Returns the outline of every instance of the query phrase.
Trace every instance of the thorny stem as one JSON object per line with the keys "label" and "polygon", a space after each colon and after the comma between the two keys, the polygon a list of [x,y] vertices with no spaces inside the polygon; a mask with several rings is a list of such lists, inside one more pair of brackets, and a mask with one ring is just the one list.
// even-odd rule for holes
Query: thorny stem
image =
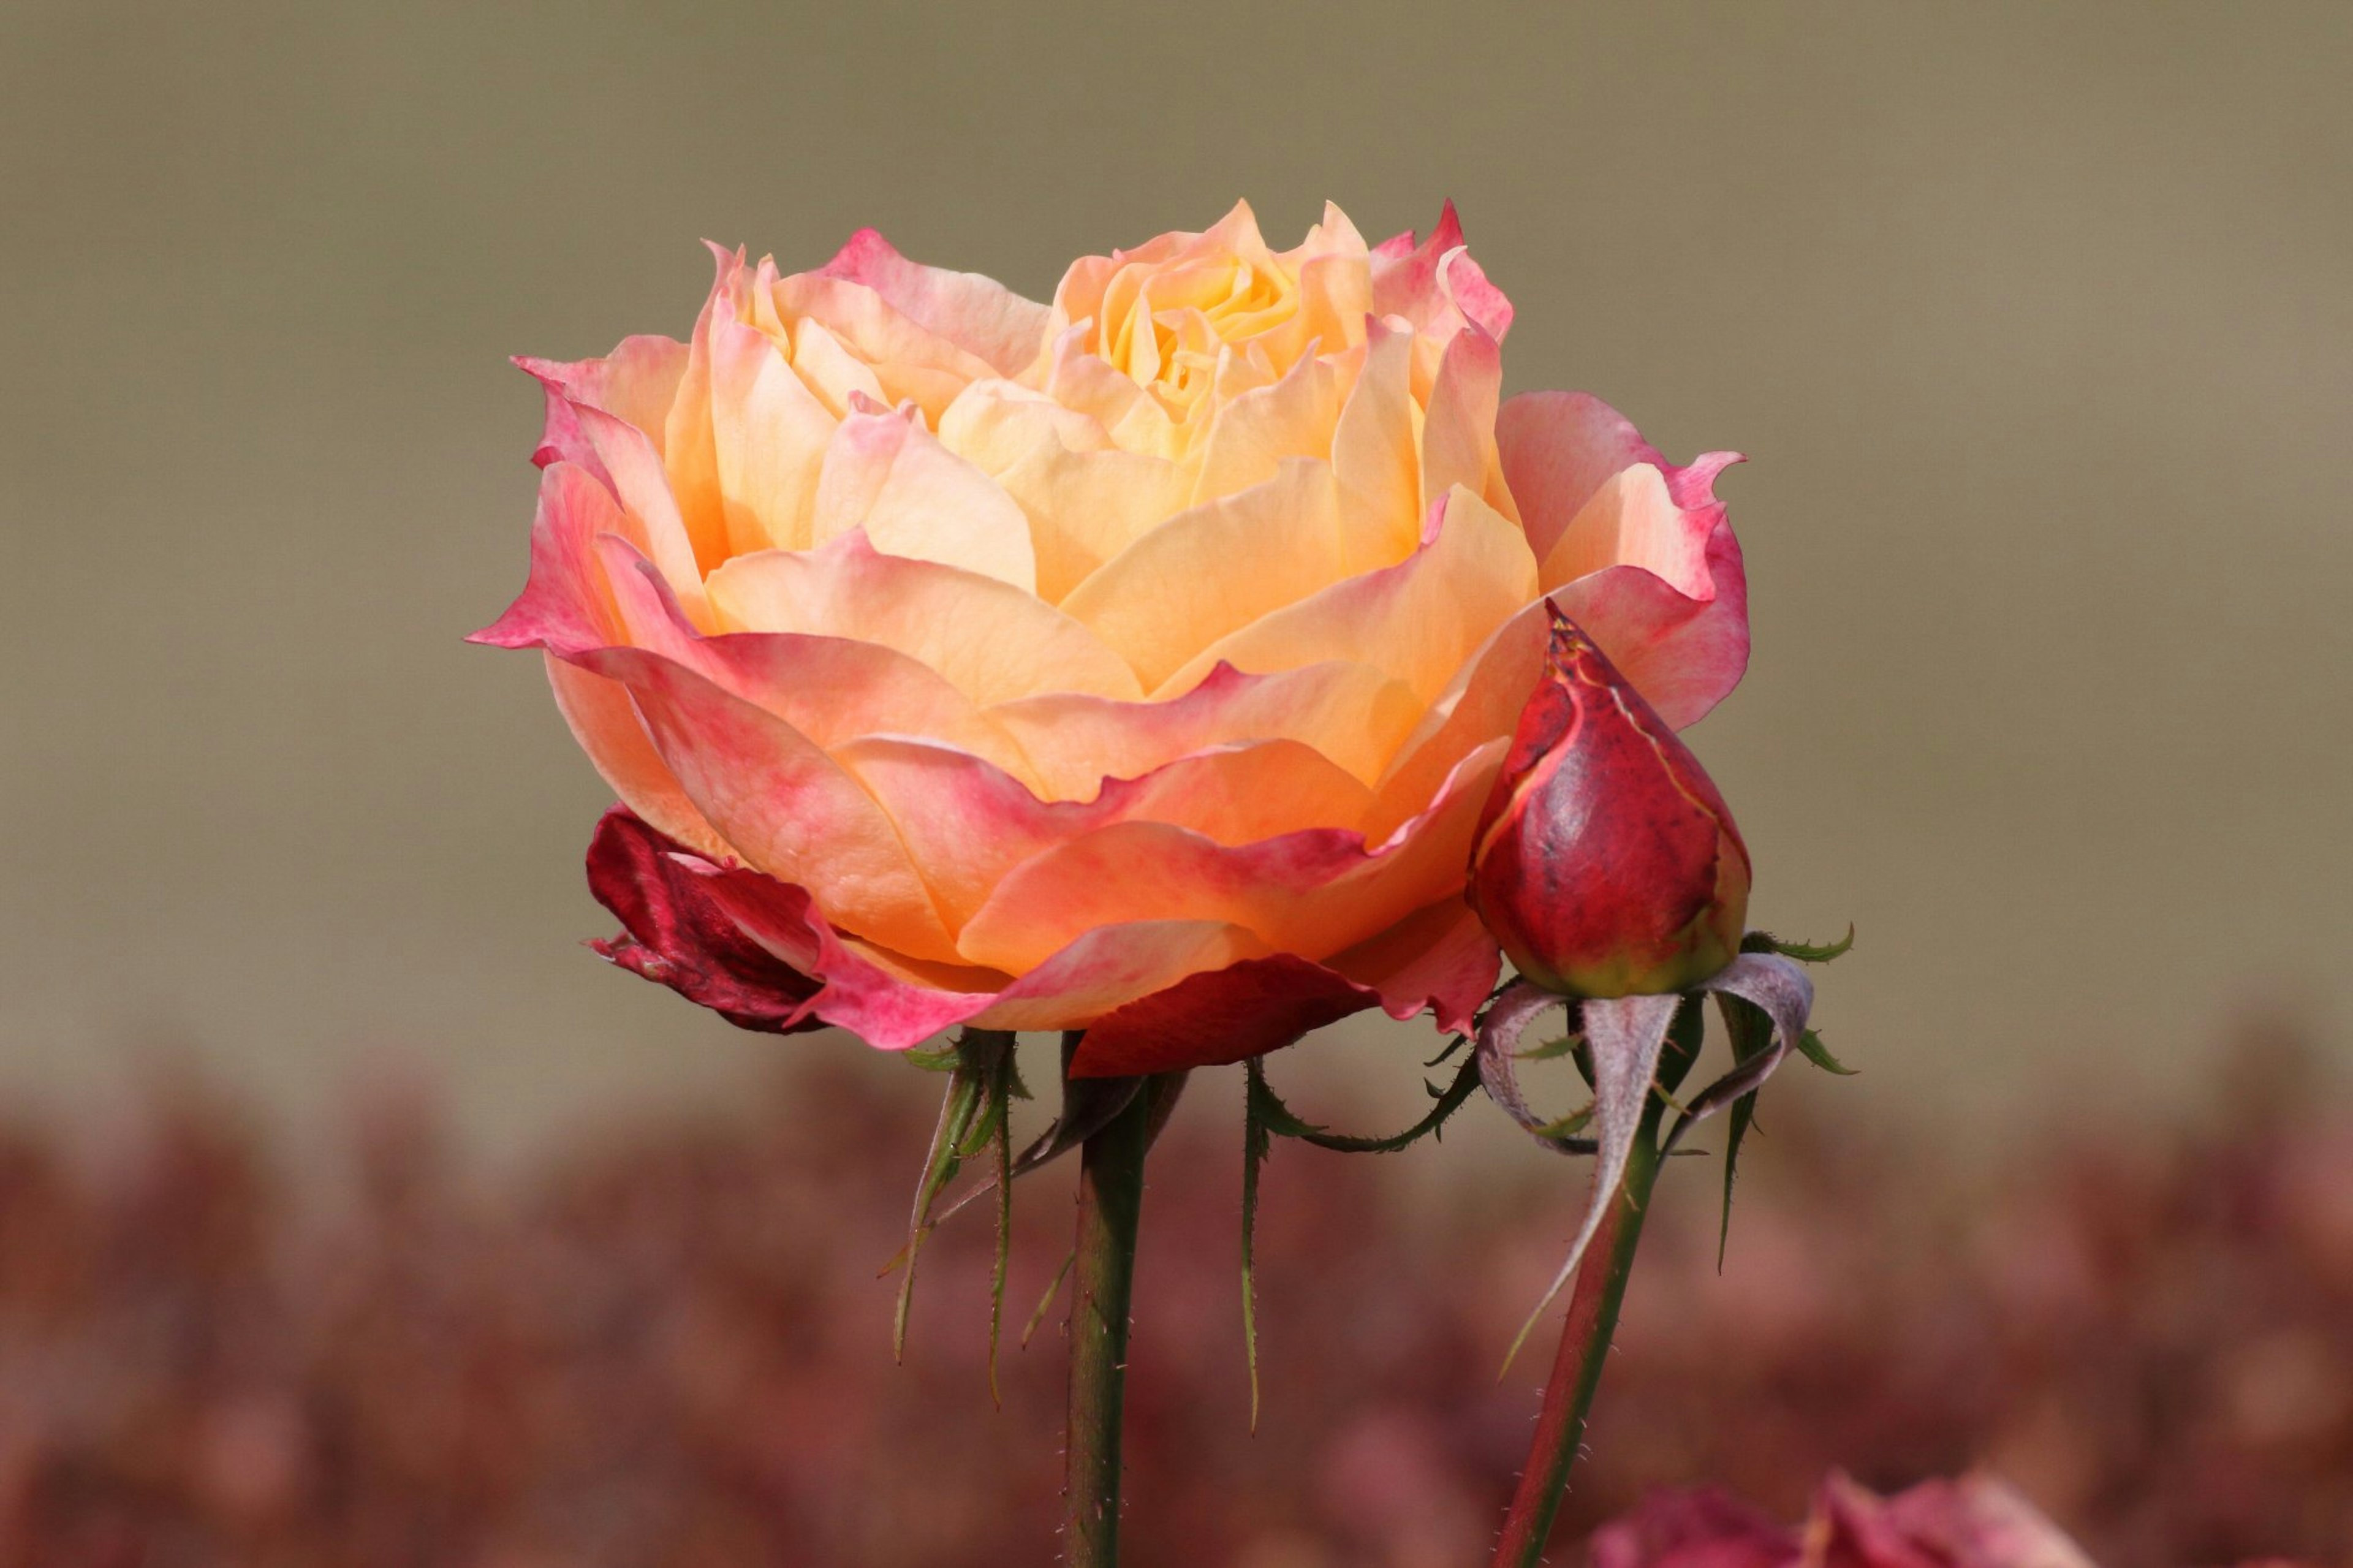
{"label": "thorny stem", "polygon": [[1142,1194],[1145,1156],[1152,1137],[1152,1095],[1148,1087],[1082,1144],[1079,1188],[1074,1298],[1069,1325],[1070,1376],[1065,1501],[1064,1561],[1073,1568],[1116,1568],[1120,1514],[1122,1418],[1132,1285]]}
{"label": "thorny stem", "polygon": [[1566,1490],[1590,1406],[1600,1381],[1635,1256],[1653,1183],[1661,1163],[1658,1138],[1661,1101],[1654,1096],[1647,1108],[1630,1155],[1623,1181],[1579,1268],[1560,1344],[1525,1465],[1493,1556],[1493,1568],[1537,1568]]}

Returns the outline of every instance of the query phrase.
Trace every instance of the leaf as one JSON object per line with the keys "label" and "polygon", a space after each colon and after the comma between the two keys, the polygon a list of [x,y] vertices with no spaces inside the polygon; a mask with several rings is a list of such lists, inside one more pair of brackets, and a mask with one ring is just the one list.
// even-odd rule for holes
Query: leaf
{"label": "leaf", "polygon": [[1281,1105],[1265,1084],[1262,1058],[1250,1058],[1246,1063],[1246,1078],[1242,1200],[1241,1263],[1242,1315],[1250,1394],[1250,1430],[1254,1435],[1258,1427],[1261,1400],[1255,1317],[1254,1264],[1254,1232],[1261,1166],[1271,1152],[1271,1137],[1262,1107],[1266,1102]]}
{"label": "leaf", "polygon": [[1815,1066],[1838,1076],[1857,1076],[1861,1070],[1846,1067],[1831,1054],[1815,1031],[1809,1029],[1801,1034],[1798,1049]]}
{"label": "leaf", "polygon": [[1762,931],[1750,931],[1744,938],[1740,949],[1745,952],[1771,952],[1809,963],[1824,963],[1833,961],[1852,950],[1855,940],[1855,930],[1852,923],[1846,935],[1836,943],[1816,944],[1786,941]]}

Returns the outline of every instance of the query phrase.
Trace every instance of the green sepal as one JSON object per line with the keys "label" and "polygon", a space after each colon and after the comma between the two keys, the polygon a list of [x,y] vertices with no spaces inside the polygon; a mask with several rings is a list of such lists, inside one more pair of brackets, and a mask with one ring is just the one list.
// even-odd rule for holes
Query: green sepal
{"label": "green sepal", "polygon": [[1466,1058],[1453,1080],[1442,1090],[1425,1083],[1434,1100],[1431,1110],[1420,1120],[1399,1133],[1386,1137],[1367,1137],[1335,1133],[1301,1118],[1289,1109],[1267,1082],[1258,1058],[1253,1058],[1249,1091],[1254,1114],[1268,1132],[1340,1152],[1375,1153],[1398,1152],[1427,1136],[1438,1136],[1445,1121],[1476,1091],[1481,1081],[1476,1056]]}
{"label": "green sepal", "polygon": [[1254,1236],[1261,1167],[1271,1152],[1271,1131],[1267,1118],[1266,1106],[1281,1107],[1281,1102],[1266,1086],[1262,1058],[1251,1058],[1245,1063],[1246,1078],[1240,1261],[1243,1324],[1250,1399],[1250,1431],[1254,1435],[1258,1427],[1261,1396],[1255,1315]]}
{"label": "green sepal", "polygon": [[1577,1050],[1584,1041],[1581,1034],[1571,1032],[1558,1039],[1544,1042],[1516,1053],[1516,1059],[1525,1062],[1549,1060],[1570,1055]]}
{"label": "green sepal", "polygon": [[1846,935],[1836,943],[1818,944],[1785,941],[1761,930],[1749,932],[1742,939],[1741,951],[1745,952],[1774,952],[1806,963],[1827,963],[1852,950],[1855,940],[1855,930],[1852,923]]}
{"label": "green sepal", "polygon": [[954,1180],[964,1162],[987,1145],[985,1138],[975,1142],[975,1123],[987,1105],[989,1116],[1000,1128],[1004,1123],[1001,1086],[1004,1078],[1003,1060],[1012,1053],[1013,1035],[1001,1031],[965,1029],[959,1034],[952,1048],[956,1058],[912,1211],[907,1242],[894,1264],[902,1259],[905,1268],[894,1312],[892,1337],[894,1359],[902,1360],[919,1252],[933,1226],[931,1212],[939,1194]]}
{"label": "green sepal", "polygon": [[1037,1330],[1044,1321],[1075,1265],[1076,1252],[1074,1248],[1069,1252],[1050,1282],[1037,1307],[1025,1326],[1019,1341],[1021,1348],[1026,1349]]}
{"label": "green sepal", "polygon": [[1802,1033],[1799,1045],[1799,1051],[1815,1066],[1838,1076],[1857,1076],[1861,1070],[1846,1067],[1831,1054],[1815,1031],[1809,1029]]}
{"label": "green sepal", "polygon": [[[1726,993],[1716,994],[1736,1067],[1771,1048],[1773,1027],[1770,1016],[1751,1002]],[[1721,1273],[1726,1255],[1738,1151],[1753,1122],[1757,1094],[1753,1091],[1736,1100],[1730,1113],[1726,1141],[1719,1237],[1718,1268]]]}

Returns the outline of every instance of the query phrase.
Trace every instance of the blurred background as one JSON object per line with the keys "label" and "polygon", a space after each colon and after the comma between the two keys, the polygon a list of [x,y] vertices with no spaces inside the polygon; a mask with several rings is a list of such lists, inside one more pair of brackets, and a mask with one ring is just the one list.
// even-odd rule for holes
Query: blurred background
{"label": "blurred background", "polygon": [[[0,1109],[90,1258],[182,1223],[107,1184],[196,1123],[257,1165],[237,1257],[309,1258],[299,1216],[366,1187],[353,1130],[414,1112],[471,1196],[512,1225],[590,1151],[761,1138],[813,1084],[870,1104],[893,1194],[918,1160],[924,1079],[839,1038],[744,1036],[580,950],[611,924],[583,889],[578,858],[605,793],[556,719],[535,661],[461,645],[522,584],[540,398],[506,354],[590,355],[630,331],[686,332],[707,283],[704,236],[809,267],[870,223],[915,258],[986,271],[1043,297],[1069,257],[1210,221],[1244,195],[1280,241],[1337,199],[1369,236],[1428,225],[1452,196],[1484,268],[1515,300],[1510,387],[1577,386],[1615,402],[1673,458],[1726,446],[1752,456],[1722,484],[1749,556],[1757,655],[1746,684],[1691,737],[1736,808],[1759,867],[1757,918],[1790,935],[1862,934],[1824,984],[1821,1027],[1860,1079],[1788,1078],[1783,1113],[1902,1139],[1956,1194],[2055,1159],[2053,1129],[2098,1127],[2170,1170],[2214,1117],[2255,1037],[2313,1104],[2343,1091],[2353,1010],[2353,538],[2337,468],[2353,412],[2353,10],[2340,4],[1271,5],[577,5],[9,2],[0,16],[0,289],[13,372],[0,379]],[[1377,1119],[1416,1107],[1426,1031],[1353,1026],[1294,1050],[1282,1071],[1325,1104]],[[1439,1235],[1474,1179],[1521,1181],[1527,1235],[1556,1244],[1558,1174],[1469,1115],[1446,1155],[1384,1176]],[[1848,1248],[1858,1292],[1990,1289],[1985,1271]],[[1184,1115],[1224,1180],[1238,1097],[1216,1074]],[[895,1242],[806,1246],[804,1267],[859,1282]],[[1957,1417],[1922,1463],[1966,1463],[2000,1423]],[[1808,1180],[1804,1138],[1755,1145],[1757,1179]],[[274,1275],[275,1324],[329,1309]],[[75,1359],[33,1339],[47,1383],[79,1388]],[[57,1265],[91,1304],[132,1283]],[[2221,1254],[2175,1247],[2171,1268],[2223,1268]],[[1173,1175],[1167,1202],[1231,1205]]]}

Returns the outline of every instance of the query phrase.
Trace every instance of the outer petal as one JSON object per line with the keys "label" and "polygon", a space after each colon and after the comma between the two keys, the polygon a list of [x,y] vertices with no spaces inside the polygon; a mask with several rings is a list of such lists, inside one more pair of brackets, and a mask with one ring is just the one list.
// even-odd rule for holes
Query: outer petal
{"label": "outer petal", "polygon": [[1711,452],[1685,468],[1670,464],[1615,410],[1585,394],[1526,394],[1506,403],[1498,418],[1498,448],[1534,548],[1544,563],[1542,583],[1669,723],[1680,729],[1698,721],[1737,684],[1746,666],[1749,646],[1745,567],[1724,507],[1713,495],[1714,479],[1738,455]]}
{"label": "outer petal", "polygon": [[1250,931],[1208,921],[1146,921],[1090,930],[1018,981],[985,971],[926,964],[840,936],[800,888],[690,854],[618,807],[601,821],[589,857],[591,889],[627,925],[627,937],[596,946],[614,962],[678,990],[748,1028],[784,1032],[829,1022],[882,1049],[903,1049],[960,1022],[1007,1029],[1091,1028],[1094,1048],[1074,1069],[1083,1074],[1127,1070],[1126,1059],[1183,1067],[1237,1058],[1229,1021],[1262,1050],[1287,1044],[1307,1026],[1375,1005],[1401,1018],[1430,1006],[1446,1027],[1462,1027],[1493,981],[1495,952],[1458,899],[1419,912],[1324,966],[1272,952]]}
{"label": "outer petal", "polygon": [[590,447],[573,414],[575,405],[600,409],[659,438],[687,364],[688,346],[666,336],[640,335],[625,339],[609,356],[569,363],[519,355],[513,362],[540,383],[546,396],[546,426],[533,460],[543,468],[558,460],[593,462]]}
{"label": "outer petal", "polygon": [[691,800],[751,868],[818,890],[828,918],[876,942],[922,959],[955,962],[955,945],[889,818],[858,783],[790,725],[670,660],[635,648],[609,648],[579,655],[575,662],[628,686],[656,747]]}
{"label": "outer petal", "polygon": [[699,853],[721,859],[733,858],[733,850],[690,798],[653,744],[626,686],[566,662],[551,653],[544,661],[560,713],[594,766],[625,805],[663,834]]}
{"label": "outer petal", "polygon": [[976,702],[988,704],[1050,691],[1076,691],[1123,699],[1138,699],[1143,693],[1127,664],[1083,626],[1033,595],[993,578],[938,563],[881,554],[858,531],[807,553],[768,552],[735,558],[712,574],[706,587],[720,630],[807,633],[882,644],[928,665]]}
{"label": "outer petal", "polygon": [[1376,848],[1356,833],[1317,828],[1237,847],[1220,846],[1198,832],[1142,820],[1113,824],[1037,855],[1008,874],[960,933],[958,946],[967,962],[1020,973],[1085,930],[1149,916],[1215,921],[1254,931],[1272,950],[1321,958],[1366,940],[1410,912],[1461,889],[1475,819],[1505,746],[1500,740],[1469,758],[1430,807]]}
{"label": "outer petal", "polygon": [[1326,659],[1289,670],[1251,675],[1222,663],[1183,696],[1162,701],[1127,701],[1059,691],[1004,703],[987,710],[1024,748],[1048,795],[1070,799],[1091,799],[1106,779],[1139,776],[1182,756],[1241,742],[1290,737],[1310,745],[1359,780],[1368,784],[1380,777],[1393,752],[1423,715],[1423,706],[1407,686],[1367,664]]}
{"label": "outer petal", "polygon": [[[966,752],[918,741],[877,737],[841,746],[834,755],[885,808],[953,927],[959,926],[987,900],[1005,876],[1022,862],[1075,838],[1121,822],[1165,822],[1229,846],[1316,828],[1360,823],[1372,800],[1365,785],[1296,740],[1272,740],[1209,752],[1174,761],[1140,778],[1109,782],[1091,802],[1041,801],[1017,779]],[[1130,918],[1157,914],[1145,909]]]}
{"label": "outer petal", "polygon": [[1377,1005],[1400,1020],[1433,1009],[1442,1029],[1465,1030],[1493,985],[1501,963],[1492,941],[1461,900],[1450,900],[1416,914],[1380,936],[1323,964],[1283,953],[1195,974],[1174,986],[1130,1003],[1091,1024],[1071,1067],[1075,1077],[1128,1076],[1232,1062],[1287,1046],[1314,1029]]}
{"label": "outer petal", "polygon": [[524,589],[494,624],[470,636],[469,641],[505,648],[544,647],[556,652],[571,652],[618,640],[618,620],[596,541],[605,534],[617,535],[641,555],[649,542],[645,529],[620,510],[604,485],[585,466],[559,460],[543,469],[531,539],[529,573]]}
{"label": "outer petal", "polygon": [[1017,375],[1040,355],[1050,315],[1049,307],[1017,295],[987,276],[933,268],[908,260],[872,228],[859,231],[821,271],[824,276],[848,279],[871,289],[900,313],[984,361],[1006,376]]}
{"label": "outer petal", "polygon": [[1402,315],[1421,331],[1444,335],[1465,322],[1473,323],[1500,343],[1514,320],[1512,304],[1469,258],[1455,206],[1448,200],[1430,237],[1416,247],[1411,230],[1392,237],[1372,251],[1375,308],[1381,315]]}

